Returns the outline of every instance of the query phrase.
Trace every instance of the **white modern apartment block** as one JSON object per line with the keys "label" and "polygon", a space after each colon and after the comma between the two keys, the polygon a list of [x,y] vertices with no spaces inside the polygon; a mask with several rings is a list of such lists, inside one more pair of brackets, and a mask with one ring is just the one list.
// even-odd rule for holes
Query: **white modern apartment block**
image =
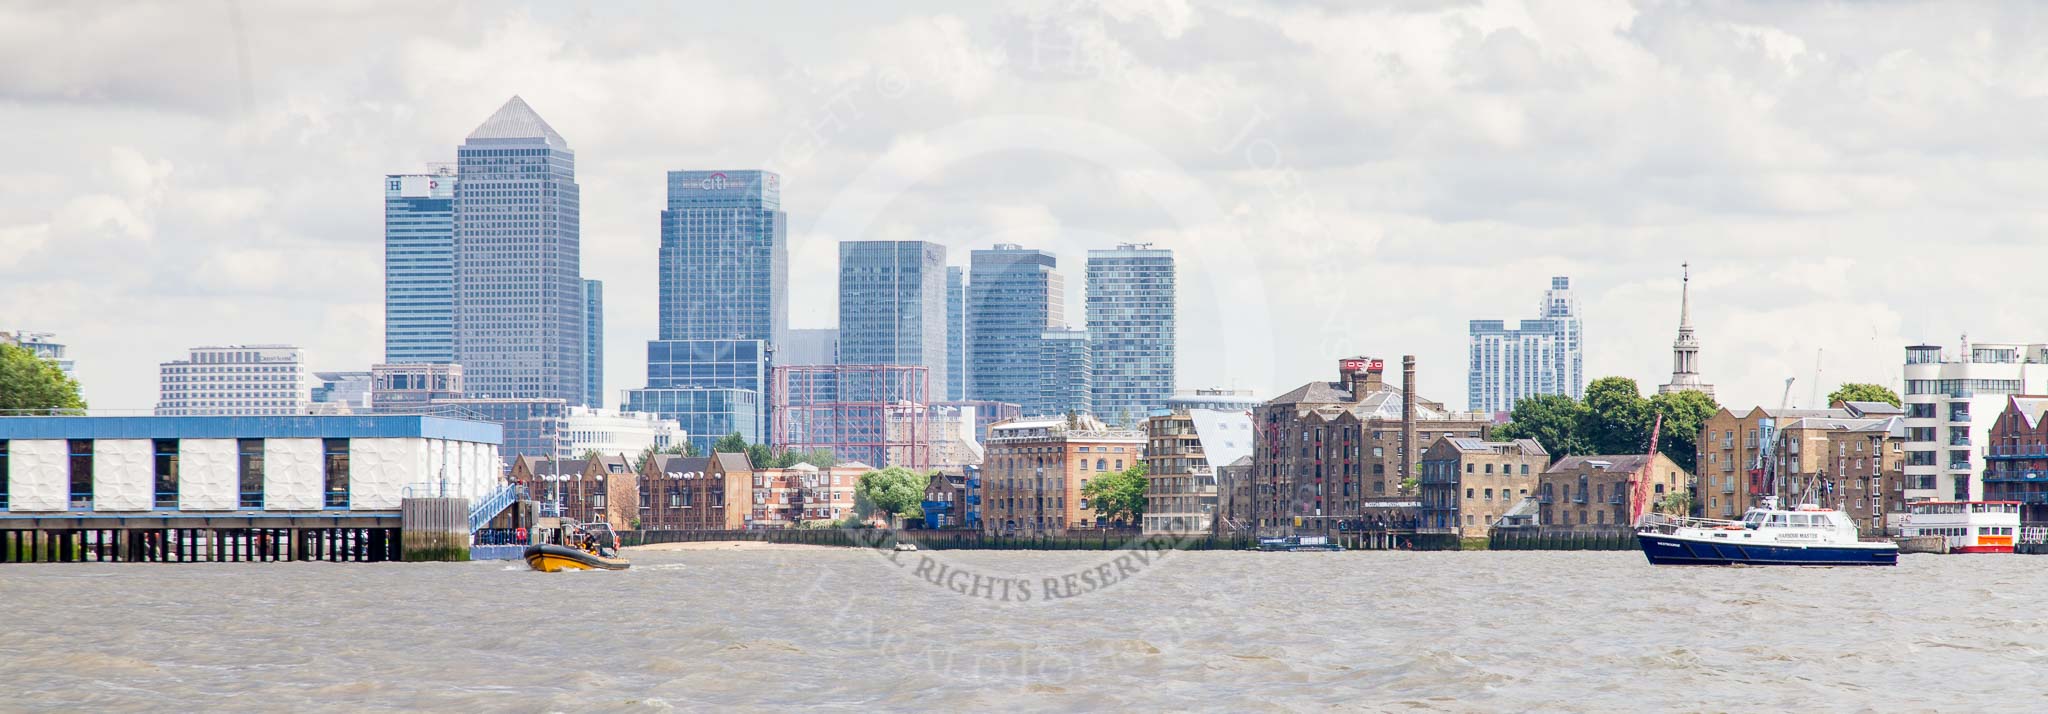
{"label": "white modern apartment block", "polygon": [[311,381],[301,349],[287,345],[238,345],[193,347],[187,359],[160,363],[160,397],[155,413],[160,416],[236,416],[293,415],[305,412],[310,401]]}
{"label": "white modern apartment block", "polygon": [[1578,303],[1571,290],[1569,277],[1553,277],[1549,289],[1544,295],[1537,319],[1523,319],[1512,329],[1503,320],[1473,320],[1469,322],[1468,409],[1477,412],[1508,412],[1520,399],[1537,395],[1562,395],[1582,399],[1584,385],[1582,324]]}
{"label": "white modern apartment block", "polygon": [[0,344],[7,344],[25,348],[38,357],[55,361],[62,372],[75,379],[75,362],[67,356],[66,345],[57,341],[53,333],[18,330],[12,332],[0,331]]}
{"label": "white modern apartment block", "polygon": [[1984,446],[1988,432],[2004,407],[2007,395],[2048,393],[2048,344],[2015,344],[1969,343],[1966,338],[1956,354],[1948,354],[1938,345],[1908,346],[1904,368],[1906,427],[1905,497],[1908,502],[1922,500],[1979,500],[1983,499]]}
{"label": "white modern apartment block", "polygon": [[592,451],[607,454],[637,455],[650,448],[663,449],[687,438],[677,420],[646,412],[619,411],[585,407],[569,407],[562,428],[565,437],[559,458],[574,459]]}

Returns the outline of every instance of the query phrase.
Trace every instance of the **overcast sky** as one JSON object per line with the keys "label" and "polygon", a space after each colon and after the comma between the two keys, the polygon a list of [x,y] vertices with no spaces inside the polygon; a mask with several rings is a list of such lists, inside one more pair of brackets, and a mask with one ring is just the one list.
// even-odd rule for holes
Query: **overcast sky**
{"label": "overcast sky", "polygon": [[1896,384],[1905,343],[2048,340],[2035,288],[2044,258],[2044,95],[2048,95],[2048,10],[2039,4],[1477,2],[1293,3],[1020,4],[972,11],[947,2],[880,10],[864,4],[464,4],[331,2],[0,3],[0,128],[0,327],[52,331],[69,344],[88,398],[99,409],[153,407],[158,364],[200,344],[284,342],[306,347],[315,370],[363,370],[382,353],[381,176],[452,160],[457,143],[511,95],[522,95],[577,151],[585,275],[606,281],[607,392],[644,385],[643,342],[655,336],[655,259],[665,170],[768,168],[782,173],[792,248],[792,326],[834,324],[836,240],[936,239],[964,266],[969,250],[1002,240],[1059,252],[1076,321],[1085,250],[1139,240],[1178,251],[1182,283],[1180,385],[1254,388],[1263,396],[1332,374],[1339,354],[1419,355],[1424,396],[1463,407],[1466,320],[1532,318],[1550,275],[1571,276],[1584,304],[1588,377],[1628,375],[1652,391],[1670,372],[1681,262],[1691,261],[1704,376],[1730,405],[1777,404],[1787,375],[1804,404],[1819,356],[1823,389],[1846,379]]}

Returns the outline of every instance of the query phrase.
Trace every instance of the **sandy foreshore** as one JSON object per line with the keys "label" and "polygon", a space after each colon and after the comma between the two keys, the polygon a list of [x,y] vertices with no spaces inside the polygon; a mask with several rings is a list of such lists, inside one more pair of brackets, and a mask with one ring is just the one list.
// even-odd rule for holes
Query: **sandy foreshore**
{"label": "sandy foreshore", "polygon": [[629,552],[636,551],[773,551],[826,549],[833,550],[846,550],[842,547],[804,544],[777,543],[757,541],[701,541],[689,542],[660,543],[627,547],[622,549]]}

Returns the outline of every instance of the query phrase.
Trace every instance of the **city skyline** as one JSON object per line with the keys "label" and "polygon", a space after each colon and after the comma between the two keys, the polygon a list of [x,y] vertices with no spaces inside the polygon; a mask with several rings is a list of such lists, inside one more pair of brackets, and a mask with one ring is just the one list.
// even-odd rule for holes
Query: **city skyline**
{"label": "city skyline", "polygon": [[[1585,376],[1628,375],[1647,391],[1668,378],[1674,262],[1691,260],[1704,377],[1728,404],[1775,404],[1785,376],[1813,379],[1815,350],[1825,348],[1824,380],[1900,384],[1899,350],[1909,343],[2040,339],[2031,314],[1989,287],[2024,282],[2030,208],[1980,209],[1984,200],[2031,190],[1996,147],[2028,142],[2028,128],[1963,131],[1968,151],[1919,127],[1904,110],[1864,96],[1799,93],[1799,71],[1853,82],[1878,75],[1883,53],[1857,36],[1897,25],[1936,29],[1886,48],[1923,56],[1931,86],[1970,98],[1958,121],[1974,126],[2019,101],[2028,63],[1974,76],[1955,23],[1920,23],[1928,8],[1880,8],[1848,20],[1797,8],[1764,19],[1721,8],[1590,9],[1580,25],[1547,16],[1500,18],[1460,9],[1391,11],[1375,22],[1337,8],[1320,21],[1266,8],[1235,18],[1206,9],[1128,22],[1083,14],[1030,30],[1011,12],[970,8],[944,15],[879,9],[830,28],[795,22],[780,46],[752,49],[706,34],[676,33],[661,43],[607,37],[613,54],[587,52],[601,41],[551,24],[563,9],[405,10],[398,32],[361,30],[364,8],[249,8],[249,64],[198,51],[173,63],[115,71],[82,49],[27,41],[9,50],[67,61],[80,103],[28,84],[8,85],[13,123],[46,136],[18,156],[0,226],[10,248],[0,300],[18,327],[60,336],[95,407],[149,409],[154,365],[197,343],[303,344],[320,370],[358,370],[379,360],[382,317],[378,211],[367,177],[419,171],[507,96],[523,95],[576,142],[585,197],[584,277],[608,282],[607,392],[641,384],[654,307],[646,260],[656,240],[646,208],[668,167],[714,165],[779,167],[808,194],[791,227],[791,327],[830,327],[837,303],[828,275],[841,239],[927,239],[960,254],[1002,239],[1050,251],[1075,267],[1089,250],[1142,239],[1176,250],[1183,267],[1182,384],[1235,385],[1271,395],[1335,355],[1416,353],[1429,366],[1461,358],[1465,319],[1518,303],[1513,286],[1571,274],[1593,332]],[[947,131],[1025,107],[1066,116],[1165,155],[1166,173],[1135,171],[1054,146],[995,155]],[[1277,79],[1410,89],[1413,101],[1305,106],[1242,83],[1232,64],[1131,50],[1222,35],[1293,58],[1264,66]],[[227,28],[142,7],[113,9],[137,35],[89,27],[78,44],[172,51],[188,43],[219,46]],[[1221,280],[1253,282],[1264,363],[1244,364],[1193,346],[1224,344]],[[1701,29],[1716,55],[1748,57],[1733,81],[1788,107],[1783,112],[1741,113],[1692,72],[1702,65],[1683,28]],[[1520,43],[1600,72],[1581,92],[1535,92],[1564,70],[1543,64],[1530,76],[1499,74],[1493,53]],[[1910,299],[1885,288],[1903,251],[1931,229],[1948,236],[1944,251],[1923,262],[1953,288]],[[1406,78],[1348,59],[1312,25],[1341,25],[1417,64]],[[1627,136],[1584,166],[1546,160],[1567,134],[1596,126]],[[1137,187],[1191,186],[1237,218],[1190,220]],[[1137,79],[1159,71],[1209,88],[1199,112],[1182,112]],[[1078,37],[1135,63],[1116,67],[1050,63],[1031,48],[1072,46]],[[1130,86],[1107,111],[1088,111],[1065,97],[1067,86]],[[1455,81],[1455,66],[1501,80],[1521,111]],[[1458,404],[1460,376],[1439,366],[1421,377],[1432,395]],[[1685,114],[1613,99],[1641,94],[1698,98]],[[324,28],[294,39],[322,52],[286,52],[273,29],[287,22]],[[1386,160],[1367,161],[1335,125],[1380,137]],[[1422,106],[1455,108],[1430,131],[1403,128]],[[1852,157],[1886,145],[1887,162],[1785,161],[1778,156]],[[1369,304],[1398,318],[1330,317],[1332,304]],[[864,201],[895,204],[862,222],[830,218]],[[1444,26],[1466,27],[1501,44],[1452,45]],[[1752,328],[1827,313],[1793,335]],[[1490,179],[1496,159],[1535,167],[1530,175]],[[1868,118],[1862,132],[1834,132],[1836,110]],[[78,8],[20,8],[4,13],[62,19]],[[1067,321],[1080,322],[1078,281],[1070,274]],[[870,172],[910,176],[899,188],[878,190]],[[713,103],[679,120],[671,108],[701,97]],[[455,27],[480,39],[469,45],[434,39]],[[858,91],[858,113],[834,102],[840,88]],[[1750,42],[1732,28],[1760,28],[1773,42]],[[1978,6],[1960,14],[1982,20],[2007,10]],[[346,57],[327,69],[300,54]]]}

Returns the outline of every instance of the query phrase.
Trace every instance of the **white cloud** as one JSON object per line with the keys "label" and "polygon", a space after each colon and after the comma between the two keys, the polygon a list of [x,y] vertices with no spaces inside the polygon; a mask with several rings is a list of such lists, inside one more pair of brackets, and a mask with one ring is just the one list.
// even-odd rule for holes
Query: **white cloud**
{"label": "white cloud", "polygon": [[[1809,380],[1815,351],[1826,349],[1825,380],[1894,381],[1903,343],[2047,339],[2023,289],[2043,258],[2042,160],[2048,48],[2035,40],[2048,12],[2037,4],[1799,6],[1777,3],[1415,2],[1373,6],[1147,1],[926,13],[862,7],[675,9],[664,6],[448,6],[377,2],[187,8],[141,3],[0,6],[0,123],[20,138],[0,176],[0,322],[63,334],[97,406],[149,407],[157,363],[201,342],[300,342],[323,369],[360,368],[378,355],[381,312],[380,176],[450,159],[460,138],[512,94],[524,95],[578,150],[586,275],[607,281],[609,389],[639,383],[641,342],[654,336],[653,267],[664,170],[769,167],[783,171],[793,247],[794,325],[830,323],[837,239],[927,237],[947,243],[956,262],[998,238],[1055,250],[1077,286],[1085,249],[1123,240],[1150,240],[1182,252],[1184,385],[1236,384],[1270,392],[1324,376],[1337,353],[1419,354],[1429,397],[1459,403],[1466,319],[1525,317],[1551,275],[1572,275],[1587,307],[1589,375],[1630,375],[1648,388],[1666,379],[1677,306],[1677,263],[1691,260],[1707,377],[1731,403],[1776,403],[1786,375]],[[1259,360],[1208,347],[1258,343]]]}

